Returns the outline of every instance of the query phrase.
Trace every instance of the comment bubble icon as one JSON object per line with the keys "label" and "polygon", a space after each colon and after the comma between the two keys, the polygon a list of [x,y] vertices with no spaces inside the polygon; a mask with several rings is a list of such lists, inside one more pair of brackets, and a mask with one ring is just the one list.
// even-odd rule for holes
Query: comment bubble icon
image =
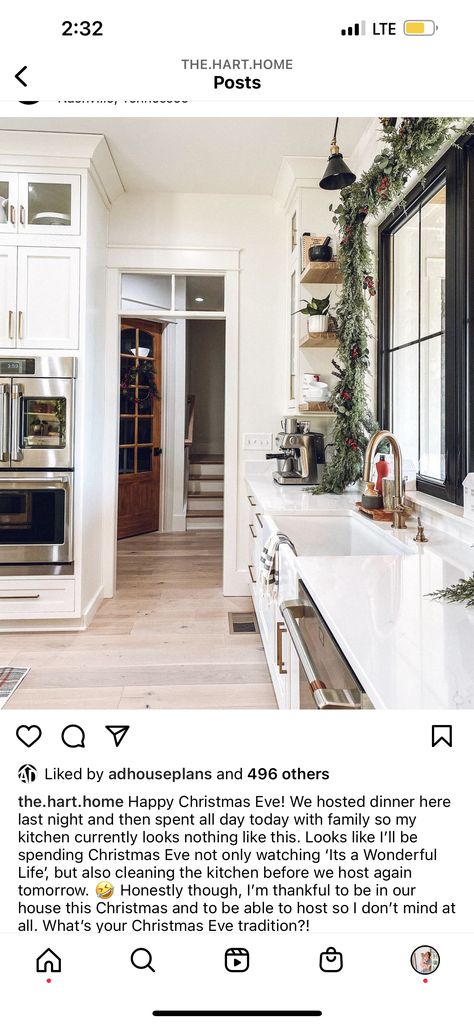
{"label": "comment bubble icon", "polygon": [[70,748],[85,748],[85,733],[82,727],[76,724],[68,724],[63,730],[61,734],[61,738],[64,745]]}

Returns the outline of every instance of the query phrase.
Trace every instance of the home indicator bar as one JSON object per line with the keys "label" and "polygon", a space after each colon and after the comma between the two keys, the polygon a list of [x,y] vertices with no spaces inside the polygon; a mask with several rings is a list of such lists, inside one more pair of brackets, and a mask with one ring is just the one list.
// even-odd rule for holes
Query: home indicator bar
{"label": "home indicator bar", "polygon": [[318,1010],[289,1010],[285,1011],[277,1010],[198,1010],[154,1010],[152,1016],[173,1017],[297,1017],[301,1018],[322,1017],[322,1011]]}

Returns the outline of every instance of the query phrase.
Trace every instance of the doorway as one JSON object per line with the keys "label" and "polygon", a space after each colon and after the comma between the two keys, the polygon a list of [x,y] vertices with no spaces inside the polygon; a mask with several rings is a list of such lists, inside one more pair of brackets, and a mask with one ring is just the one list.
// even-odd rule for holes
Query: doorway
{"label": "doorway", "polygon": [[[123,277],[129,274],[170,275],[170,261],[173,265],[172,276],[189,272],[190,251],[146,246],[131,249],[111,246],[108,255],[108,300],[106,341],[108,373],[105,382],[104,482],[103,525],[103,592],[106,599],[116,596],[117,564],[117,531],[112,525],[117,521],[119,475],[117,471],[120,368],[120,320],[148,319],[150,310],[124,309]],[[219,275],[225,278],[224,311],[218,318],[225,320],[225,413],[224,574],[223,591],[226,596],[242,596],[248,593],[247,572],[241,564],[238,547],[245,543],[241,511],[237,502],[240,459],[238,428],[239,334],[239,293],[240,255],[238,250],[211,250],[197,249],[192,251],[192,263],[195,275]],[[166,532],[186,531],[186,512],[182,487],[184,454],[181,441],[186,426],[181,427],[178,414],[181,407],[185,416],[185,383],[183,383],[183,404],[177,410],[173,390],[175,374],[185,364],[186,332],[186,314],[171,304],[163,316],[153,309],[154,316],[163,326],[163,422],[166,426],[166,437],[162,436],[166,458],[160,461],[161,491],[160,528]],[[204,319],[213,319],[211,311]]]}
{"label": "doorway", "polygon": [[162,324],[144,320],[130,320],[122,319],[120,333],[120,404],[118,506],[117,537],[121,539],[158,530],[160,523],[160,466],[161,442]]}
{"label": "doorway", "polygon": [[225,410],[225,321],[191,320],[186,323],[186,387],[188,406],[188,425],[186,435],[186,530],[223,529],[224,488]]}

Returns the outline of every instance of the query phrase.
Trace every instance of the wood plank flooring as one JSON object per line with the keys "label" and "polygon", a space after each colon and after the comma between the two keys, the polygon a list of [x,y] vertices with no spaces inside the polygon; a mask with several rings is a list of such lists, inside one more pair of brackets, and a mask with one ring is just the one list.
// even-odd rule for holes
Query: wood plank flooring
{"label": "wood plank flooring", "polygon": [[151,534],[119,541],[117,596],[103,603],[87,632],[8,634],[0,635],[0,664],[31,665],[31,672],[9,702],[6,709],[47,708],[133,709],[154,708],[268,709],[277,708],[260,635],[230,635],[227,612],[251,610],[251,599],[222,597],[222,532],[209,530],[167,535]]}

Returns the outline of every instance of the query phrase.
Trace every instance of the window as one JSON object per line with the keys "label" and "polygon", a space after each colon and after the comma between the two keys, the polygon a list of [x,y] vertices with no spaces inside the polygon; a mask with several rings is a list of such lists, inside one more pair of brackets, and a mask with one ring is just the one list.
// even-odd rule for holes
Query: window
{"label": "window", "polygon": [[467,470],[468,437],[466,380],[468,344],[467,329],[467,241],[470,229],[469,191],[467,186],[471,157],[471,140],[453,147],[379,229],[379,301],[378,418],[382,425],[392,430],[402,446],[404,476],[416,480],[418,489],[452,502],[462,503],[462,481]]}

